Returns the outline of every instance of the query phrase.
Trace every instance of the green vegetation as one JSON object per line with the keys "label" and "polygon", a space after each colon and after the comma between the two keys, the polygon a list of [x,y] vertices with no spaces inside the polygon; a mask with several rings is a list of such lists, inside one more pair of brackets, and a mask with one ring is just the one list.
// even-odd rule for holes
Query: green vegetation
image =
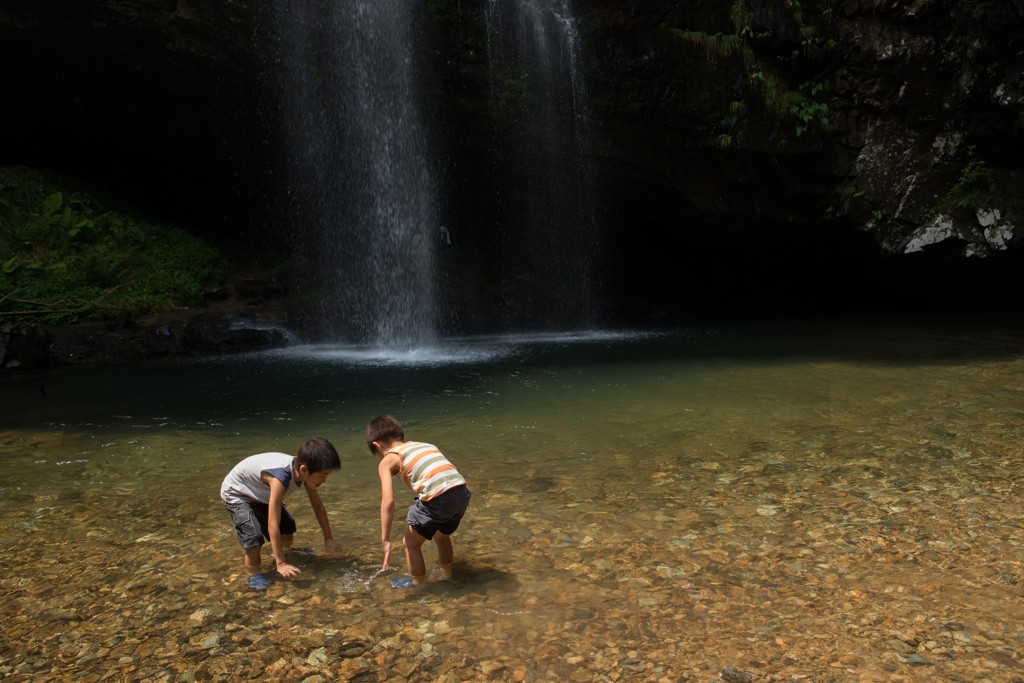
{"label": "green vegetation", "polygon": [[[445,36],[442,44],[447,48],[458,44],[464,52],[473,52],[479,49],[485,44],[488,31],[494,29],[486,21],[481,11],[450,0],[428,0],[426,7],[429,19]],[[436,54],[440,55],[448,51],[438,48]]]}
{"label": "green vegetation", "polygon": [[[986,165],[984,161],[975,157],[975,146],[967,146],[967,162],[960,174],[957,181],[947,194],[944,202],[949,206],[960,208],[974,208],[980,205],[982,193],[990,190],[993,182],[992,174]],[[948,207],[939,207],[940,209]]]}
{"label": "green vegetation", "polygon": [[459,21],[459,17],[460,8],[456,6],[449,0],[428,0],[428,10],[432,19],[439,22],[452,23]]}
{"label": "green vegetation", "polygon": [[752,50],[742,37],[735,35],[727,35],[719,33],[713,35],[696,31],[688,31],[671,28],[670,30],[680,39],[686,42],[697,46],[705,52],[708,60],[726,58],[736,55],[741,55],[747,64],[754,59]]}
{"label": "green vegetation", "polygon": [[971,211],[980,208],[991,200],[989,196],[994,189],[995,179],[991,170],[987,166],[984,161],[975,157],[975,146],[966,146],[967,159],[956,181],[944,197],[935,205],[926,210],[923,215],[923,221],[928,222],[940,214],[954,213],[958,210],[966,210]]}
{"label": "green vegetation", "polygon": [[[796,124],[796,133],[798,137],[806,130],[815,128],[827,132],[831,132],[831,126],[829,110],[827,104],[805,97],[800,97],[790,106],[789,111],[800,123]],[[823,84],[815,82],[809,82],[801,85],[801,90],[810,85],[813,93],[820,92]]]}
{"label": "green vegetation", "polygon": [[856,187],[854,182],[848,179],[835,188],[833,192],[833,203],[826,210],[823,218],[828,219],[832,219],[845,214],[849,211],[849,205],[854,198],[862,197],[865,193],[862,191],[856,191]]}
{"label": "green vegetation", "polygon": [[502,82],[501,91],[498,96],[499,106],[504,110],[509,109],[522,110],[531,98],[527,75],[523,74],[515,78],[507,78]]}
{"label": "green vegetation", "polygon": [[[832,128],[829,104],[827,71],[808,77],[823,68],[818,62],[844,45],[838,36],[840,32],[832,7],[832,0],[822,0],[807,8],[798,0],[782,0],[788,18],[798,27],[795,36],[785,38],[773,31],[755,31],[754,14],[746,0],[736,0],[730,15],[735,28],[733,35],[677,29],[664,24],[662,28],[678,40],[700,48],[708,60],[738,58],[742,60],[749,81],[757,90],[769,111],[779,118],[794,123],[796,137],[810,131],[831,134]],[[795,88],[788,85],[794,78],[794,74],[804,74],[801,85]],[[774,19],[774,5],[767,4],[767,11]],[[735,102],[729,108],[733,114],[738,108]]]}
{"label": "green vegetation", "polygon": [[193,304],[202,299],[202,282],[221,277],[225,261],[216,250],[179,229],[146,222],[130,210],[113,210],[88,193],[63,191],[37,172],[26,170],[0,170],[0,321],[30,319],[55,324],[100,317],[131,317]]}

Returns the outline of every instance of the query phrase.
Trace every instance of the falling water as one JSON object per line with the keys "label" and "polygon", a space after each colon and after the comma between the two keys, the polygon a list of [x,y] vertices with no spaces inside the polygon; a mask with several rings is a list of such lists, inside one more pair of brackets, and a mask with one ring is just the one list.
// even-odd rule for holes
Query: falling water
{"label": "falling water", "polygon": [[359,0],[351,2],[324,2],[316,0],[275,0],[281,67],[282,112],[287,136],[287,223],[306,267],[317,274],[321,325],[333,336],[390,348],[428,345],[437,334],[433,239],[438,229],[434,203],[435,194],[423,120],[419,110],[410,32],[412,4],[401,0]]}
{"label": "falling water", "polygon": [[503,205],[507,276],[514,292],[517,286],[530,290],[533,298],[541,288],[548,301],[510,314],[520,324],[527,322],[543,327],[585,327],[597,323],[594,286],[598,246],[597,195],[587,149],[589,142],[589,108],[580,63],[581,40],[569,0],[487,0],[488,42],[494,97],[500,123],[496,136],[502,149],[499,174],[504,178]]}

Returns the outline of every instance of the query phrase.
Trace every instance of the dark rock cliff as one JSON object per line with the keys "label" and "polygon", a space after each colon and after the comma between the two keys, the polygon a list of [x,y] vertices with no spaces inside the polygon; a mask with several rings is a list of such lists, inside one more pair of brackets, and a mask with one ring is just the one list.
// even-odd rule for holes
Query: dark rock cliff
{"label": "dark rock cliff", "polygon": [[[1008,0],[981,3],[854,0],[803,7],[797,2],[755,0],[751,2],[633,3],[611,13],[606,3],[590,9],[591,45],[600,47],[592,57],[606,160],[662,187],[680,189],[694,209],[708,216],[811,222],[831,220],[872,232],[884,252],[914,252],[949,224],[962,252],[983,257],[1006,247],[1006,235],[1020,222],[1022,209],[1018,168],[1024,145],[1023,79],[1024,11]],[[715,53],[714,37],[739,37],[749,55]],[[972,159],[983,172],[981,178],[962,178]],[[770,71],[778,77],[772,88],[758,87]]]}
{"label": "dark rock cliff", "polygon": [[[1011,305],[1003,292],[1015,285],[1016,245],[1024,204],[1021,180],[1024,7],[1007,0],[984,3],[855,0],[802,6],[794,0],[710,0],[691,2],[578,0],[575,4],[584,31],[582,60],[591,102],[591,151],[608,212],[606,244],[615,262],[611,269],[625,308],[669,311],[764,310],[973,310]],[[431,37],[446,46],[435,107],[457,101],[457,138],[443,147],[472,149],[461,165],[487,155],[484,142],[500,107],[488,93],[496,92],[468,22]],[[541,144],[535,135],[522,130],[520,144]]]}
{"label": "dark rock cliff", "polygon": [[[607,296],[619,310],[643,313],[759,307],[799,297],[810,307],[832,304],[870,309],[914,286],[966,304],[978,300],[973,290],[1004,286],[1016,267],[1015,243],[1021,230],[1022,75],[1024,61],[1024,5],[1017,1],[851,0],[803,6],[795,0],[697,0],[692,2],[577,0],[582,67],[589,99],[588,154],[602,201]],[[282,133],[274,90],[278,60],[271,11],[263,2],[160,0],[0,0],[0,57],[10,68],[0,123],[9,132],[3,162],[52,167],[120,188],[193,225],[200,233],[260,250],[286,246],[287,218],[272,213]],[[501,125],[505,103],[487,55],[487,30],[478,0],[429,0],[418,13],[418,51],[424,98],[438,125],[434,147],[442,151],[447,220],[463,251],[450,257],[454,268],[484,270],[479,258],[497,249],[490,218],[501,212],[490,173],[503,150],[547,144],[535,131]]]}
{"label": "dark rock cliff", "polygon": [[2,152],[5,162],[59,170],[144,203],[157,212],[186,220],[204,233],[219,232],[223,205],[242,212],[262,188],[259,170],[266,166],[260,145],[262,121],[258,114],[265,90],[257,83],[262,64],[253,39],[256,16],[254,5],[243,1],[193,2],[170,0],[0,0],[0,59],[6,67],[4,104],[0,109],[0,124],[6,132]]}

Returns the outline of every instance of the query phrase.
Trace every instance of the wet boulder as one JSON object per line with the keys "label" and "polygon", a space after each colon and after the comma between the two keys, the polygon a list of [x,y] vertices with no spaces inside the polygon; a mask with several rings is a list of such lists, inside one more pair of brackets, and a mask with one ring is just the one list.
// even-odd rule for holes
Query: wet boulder
{"label": "wet boulder", "polygon": [[52,341],[50,334],[44,329],[34,325],[19,324],[0,327],[0,368],[7,369],[34,370],[42,369],[51,365],[53,360],[49,351]]}
{"label": "wet boulder", "polygon": [[234,353],[256,351],[286,346],[289,342],[289,335],[287,331],[279,327],[270,319],[257,313],[231,311],[233,312],[207,312],[192,317],[185,328],[183,338],[187,349],[194,353]]}

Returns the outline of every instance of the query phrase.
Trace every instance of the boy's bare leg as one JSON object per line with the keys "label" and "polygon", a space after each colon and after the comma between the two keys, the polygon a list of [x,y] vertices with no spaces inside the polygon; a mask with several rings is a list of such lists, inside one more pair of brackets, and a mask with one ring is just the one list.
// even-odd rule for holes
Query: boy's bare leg
{"label": "boy's bare leg", "polygon": [[415,584],[419,585],[425,582],[425,577],[426,571],[422,551],[422,545],[425,543],[426,539],[418,533],[410,526],[403,540],[409,573]]}
{"label": "boy's bare leg", "polygon": [[262,546],[258,546],[258,547],[246,550],[245,555],[244,562],[247,572],[251,574],[259,574],[261,563],[261,552]]}
{"label": "boy's bare leg", "polygon": [[294,540],[294,534],[282,534],[281,537],[282,546],[285,550],[289,549],[292,545]]}
{"label": "boy's bare leg", "polygon": [[450,580],[452,575],[453,549],[451,539],[449,535],[436,532],[433,539],[432,539],[438,550],[438,562],[440,566],[441,574],[444,580]]}

